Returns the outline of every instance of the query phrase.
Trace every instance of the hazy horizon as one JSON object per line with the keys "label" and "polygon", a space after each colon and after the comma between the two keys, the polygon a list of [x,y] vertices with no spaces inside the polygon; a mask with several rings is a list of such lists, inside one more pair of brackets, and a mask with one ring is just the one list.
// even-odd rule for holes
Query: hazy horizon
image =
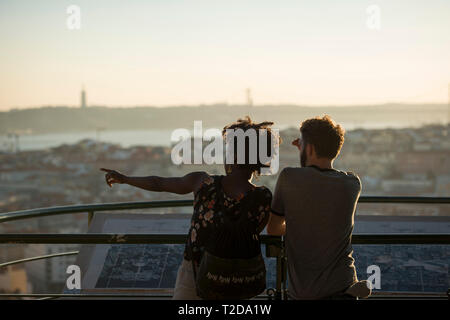
{"label": "hazy horizon", "polygon": [[[398,102],[390,101],[392,102],[367,104],[369,103],[353,104],[344,104],[340,105],[334,104],[324,104],[320,105],[308,104],[282,103],[254,104],[252,108],[284,106],[304,108],[350,108],[359,107],[363,108],[368,107],[387,106],[387,105],[410,106],[433,105],[441,105],[450,106],[450,100],[447,102],[420,102],[416,103]],[[215,107],[220,105],[224,105],[232,107],[247,107],[246,103],[240,103],[215,102],[207,104],[178,104],[161,106],[159,105],[88,105],[87,108],[109,108],[113,109],[140,108],[178,108]],[[80,109],[80,105],[65,105],[59,104],[52,105],[46,104],[48,105],[33,106],[13,107],[8,109],[0,110],[0,112],[6,112],[18,110],[24,111],[27,110],[47,108],[67,108]]]}
{"label": "hazy horizon", "polygon": [[[19,109],[52,105],[79,106],[82,85],[86,88],[88,105],[119,107],[136,106],[189,106],[220,103],[246,104],[246,88],[251,88],[254,105],[290,104],[312,106],[376,105],[397,101],[401,103],[447,103],[450,77],[450,2],[442,0],[418,1],[393,1],[380,0],[375,3],[357,0],[300,2],[296,1],[226,1],[171,2],[134,0],[125,2],[100,0],[95,2],[79,0],[81,30],[70,30],[67,26],[67,8],[75,3],[66,0],[52,1],[3,0],[0,4],[0,37],[2,44],[0,55],[0,110]],[[372,4],[379,8],[379,29],[369,28],[368,21],[372,14],[367,10]]]}
{"label": "hazy horizon", "polygon": [[[330,104],[317,105],[311,104],[312,105],[288,103],[280,103],[253,105],[251,108],[278,107],[291,107],[321,109],[326,108],[338,109],[351,108],[366,108],[375,107],[396,106],[403,107],[408,106],[413,107],[429,105],[440,106],[448,106],[449,116],[450,114],[450,100],[447,102],[427,102],[419,103],[391,102],[368,104],[346,104],[342,105]],[[160,109],[171,108],[190,108],[215,107],[223,105],[229,107],[249,107],[244,103],[239,104],[237,103],[215,102],[217,103],[203,104],[194,104],[190,105],[186,104],[181,104],[161,106],[157,105],[87,105],[87,108],[101,108],[120,109],[143,108],[156,108]],[[49,108],[58,108],[81,109],[80,105],[42,105],[38,106],[33,106],[13,107],[8,109],[0,110],[0,112],[21,111],[33,110]]]}

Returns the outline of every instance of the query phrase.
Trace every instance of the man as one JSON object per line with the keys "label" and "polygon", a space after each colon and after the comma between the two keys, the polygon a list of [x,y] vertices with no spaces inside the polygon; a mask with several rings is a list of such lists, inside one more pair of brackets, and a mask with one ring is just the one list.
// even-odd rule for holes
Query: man
{"label": "man", "polygon": [[349,296],[347,290],[358,282],[352,254],[351,238],[354,225],[354,215],[361,188],[360,179],[352,173],[340,171],[333,168],[333,161],[338,156],[344,141],[344,129],[327,116],[305,120],[300,127],[301,137],[292,142],[300,151],[300,168],[286,168],[280,173],[275,190],[272,203],[272,211],[266,231],[272,235],[286,235],[286,247],[289,277],[288,294],[290,299],[323,299]]}

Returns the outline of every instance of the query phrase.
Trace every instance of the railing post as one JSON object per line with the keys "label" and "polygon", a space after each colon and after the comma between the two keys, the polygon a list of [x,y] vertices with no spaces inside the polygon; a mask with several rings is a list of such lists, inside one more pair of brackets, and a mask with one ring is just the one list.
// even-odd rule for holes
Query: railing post
{"label": "railing post", "polygon": [[91,222],[94,217],[94,211],[89,211],[88,214],[88,227],[90,226]]}
{"label": "railing post", "polygon": [[279,254],[276,259],[277,259],[276,266],[276,271],[277,269],[276,276],[276,290],[275,299],[277,300],[281,300],[282,298],[282,261],[281,254]]}
{"label": "railing post", "polygon": [[283,296],[282,291],[283,293],[283,242],[281,238],[281,241],[276,243],[270,243],[266,244],[266,257],[276,257],[276,285],[274,297],[275,300],[281,300]]}
{"label": "railing post", "polygon": [[281,250],[280,254],[281,274],[282,296],[283,301],[284,300],[288,300],[287,291],[287,259],[285,243],[285,238],[283,235],[281,238]]}

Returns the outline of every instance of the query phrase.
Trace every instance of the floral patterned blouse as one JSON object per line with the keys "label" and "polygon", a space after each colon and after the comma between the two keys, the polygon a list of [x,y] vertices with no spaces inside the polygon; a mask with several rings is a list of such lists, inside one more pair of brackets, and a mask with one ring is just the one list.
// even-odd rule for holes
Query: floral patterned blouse
{"label": "floral patterned blouse", "polygon": [[[261,249],[258,235],[263,223],[267,221],[270,213],[272,197],[271,191],[265,187],[256,187],[236,199],[230,198],[223,193],[221,186],[221,180],[224,176],[210,176],[205,180],[195,196],[194,203],[194,209],[187,241],[184,252],[184,259],[192,261],[192,254],[197,266],[205,249],[218,252],[217,255],[226,258],[239,258],[259,254]],[[223,239],[217,239],[217,234],[221,235]],[[245,213],[247,217],[241,216]]]}

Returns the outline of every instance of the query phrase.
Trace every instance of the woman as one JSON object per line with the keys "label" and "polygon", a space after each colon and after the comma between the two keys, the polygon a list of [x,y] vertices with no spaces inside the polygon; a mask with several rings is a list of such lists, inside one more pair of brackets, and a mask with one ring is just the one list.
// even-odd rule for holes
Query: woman
{"label": "woman", "polygon": [[[259,141],[260,137],[257,133],[257,144],[251,145],[248,138],[245,144],[245,162],[238,161],[237,152],[234,152],[234,162],[225,165],[226,176],[212,176],[205,172],[193,172],[181,177],[165,178],[156,176],[142,177],[128,177],[114,170],[104,169],[106,182],[110,187],[115,183],[124,183],[150,191],[183,194],[194,193],[194,209],[187,241],[185,248],[183,261],[178,271],[173,299],[199,299],[196,288],[195,277],[203,255],[208,251],[222,258],[243,258],[261,255],[261,249],[258,235],[265,227],[269,217],[272,195],[269,189],[262,187],[257,187],[251,183],[253,176],[260,174],[261,168],[270,166],[266,163],[256,162],[250,163],[249,158],[250,151],[259,155]],[[242,129],[244,133],[248,130],[266,130],[267,135],[268,151],[272,145],[273,137],[270,127],[273,122],[254,123],[247,117],[223,128],[224,139],[230,130]],[[223,232],[227,221],[239,221],[239,225],[243,225],[244,232]],[[217,234],[223,234],[222,239],[216,238]],[[234,143],[234,151],[237,151],[237,143]]]}

